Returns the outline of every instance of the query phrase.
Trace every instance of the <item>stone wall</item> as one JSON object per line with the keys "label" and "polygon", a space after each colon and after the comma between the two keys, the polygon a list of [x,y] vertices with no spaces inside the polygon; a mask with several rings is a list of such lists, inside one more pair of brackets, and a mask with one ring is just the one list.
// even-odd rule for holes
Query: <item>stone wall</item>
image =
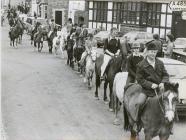
{"label": "stone wall", "polygon": [[52,19],[53,18],[54,20],[54,15],[53,10],[56,9],[61,9],[65,10],[62,12],[64,12],[64,16],[63,19],[64,17],[64,22],[66,22],[68,18],[68,8],[69,0],[48,0],[48,19]]}

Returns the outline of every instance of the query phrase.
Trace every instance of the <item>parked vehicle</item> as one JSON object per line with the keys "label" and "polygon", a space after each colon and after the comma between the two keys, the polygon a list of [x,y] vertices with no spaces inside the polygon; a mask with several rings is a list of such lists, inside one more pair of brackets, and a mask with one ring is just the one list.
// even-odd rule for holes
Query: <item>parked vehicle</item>
{"label": "parked vehicle", "polygon": [[127,38],[129,45],[130,43],[131,48],[134,46],[140,47],[140,46],[145,44],[147,42],[153,39],[153,35],[152,33],[144,32],[136,31],[132,31],[130,32],[129,32],[124,35],[122,35],[124,36],[119,39],[122,41],[126,39],[124,38]]}
{"label": "parked vehicle", "polygon": [[[109,37],[110,31],[101,31],[99,32],[94,36],[97,41],[98,48],[100,48],[104,46],[104,43],[105,39]],[[118,32],[116,36],[116,38],[120,38],[122,36],[122,32]]]}
{"label": "parked vehicle", "polygon": [[175,44],[175,48],[173,49],[185,49],[186,47],[186,38],[177,38],[174,43]]}
{"label": "parked vehicle", "polygon": [[101,31],[94,36],[97,41],[97,45],[99,49],[100,48],[104,46],[104,43],[105,39],[109,37],[110,31]]}
{"label": "parked vehicle", "polygon": [[169,73],[170,79],[171,82],[175,82],[179,83],[179,104],[177,106],[177,111],[179,116],[186,116],[186,64],[180,61],[168,58],[159,58],[164,64],[167,71]]}

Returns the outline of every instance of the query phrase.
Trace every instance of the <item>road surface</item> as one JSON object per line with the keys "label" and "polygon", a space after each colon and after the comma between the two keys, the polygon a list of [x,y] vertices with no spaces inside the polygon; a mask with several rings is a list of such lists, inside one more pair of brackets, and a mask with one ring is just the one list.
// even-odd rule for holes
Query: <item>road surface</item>
{"label": "road surface", "polygon": [[[30,44],[29,37],[24,34],[22,44],[18,46],[18,50],[9,46],[8,31],[8,25],[2,28],[2,55],[1,59],[2,65],[2,118],[4,134],[7,140],[128,140],[130,133],[123,130],[123,125],[113,126],[114,114],[108,111],[108,105],[104,104],[102,99],[103,93],[102,91],[103,87],[101,87],[101,100],[95,100],[94,98],[95,84],[92,90],[88,90],[87,86],[83,82],[82,78],[74,71],[66,65],[66,59],[62,59],[48,53],[48,49],[46,44],[41,54],[34,50]],[[184,120],[174,125],[174,135],[169,138],[172,140],[184,140],[186,137],[186,123]],[[120,111],[119,117],[123,120],[122,111]],[[141,133],[139,138],[144,139],[143,133]]]}

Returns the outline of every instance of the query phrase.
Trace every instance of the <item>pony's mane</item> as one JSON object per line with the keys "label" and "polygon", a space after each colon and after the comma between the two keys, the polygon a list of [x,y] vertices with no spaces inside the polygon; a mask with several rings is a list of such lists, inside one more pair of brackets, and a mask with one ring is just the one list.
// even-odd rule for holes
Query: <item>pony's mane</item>
{"label": "pony's mane", "polygon": [[178,89],[179,85],[178,83],[173,83],[168,82],[164,83],[165,92],[169,90],[173,92],[178,93]]}

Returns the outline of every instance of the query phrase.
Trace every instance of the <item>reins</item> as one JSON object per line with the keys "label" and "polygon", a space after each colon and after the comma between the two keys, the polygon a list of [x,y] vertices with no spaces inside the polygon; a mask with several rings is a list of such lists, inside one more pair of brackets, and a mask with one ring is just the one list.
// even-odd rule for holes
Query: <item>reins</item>
{"label": "reins", "polygon": [[[156,89],[154,89],[154,91],[156,95],[157,99],[158,98],[158,102],[161,110],[164,115],[165,113],[165,112],[162,106],[158,97],[158,96]],[[161,96],[162,96],[162,95],[161,94]]]}

